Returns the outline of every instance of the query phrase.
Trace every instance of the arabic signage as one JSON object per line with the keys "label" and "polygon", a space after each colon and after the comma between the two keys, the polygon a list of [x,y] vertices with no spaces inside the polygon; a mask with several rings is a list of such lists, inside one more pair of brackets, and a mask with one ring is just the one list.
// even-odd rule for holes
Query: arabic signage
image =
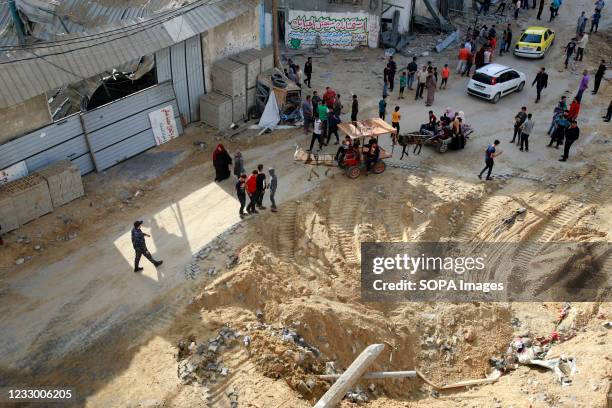
{"label": "arabic signage", "polygon": [[179,134],[175,119],[173,107],[170,105],[148,113],[156,144],[160,145],[179,136]]}
{"label": "arabic signage", "polygon": [[351,49],[361,46],[377,47],[378,43],[378,36],[379,30],[377,18],[366,13],[331,13],[312,11],[289,10],[289,19],[286,24],[286,45],[293,48],[313,48],[317,43],[317,39],[323,47]]}
{"label": "arabic signage", "polygon": [[28,175],[28,169],[25,161],[21,161],[7,168],[0,170],[0,185],[2,185],[15,180],[19,179]]}

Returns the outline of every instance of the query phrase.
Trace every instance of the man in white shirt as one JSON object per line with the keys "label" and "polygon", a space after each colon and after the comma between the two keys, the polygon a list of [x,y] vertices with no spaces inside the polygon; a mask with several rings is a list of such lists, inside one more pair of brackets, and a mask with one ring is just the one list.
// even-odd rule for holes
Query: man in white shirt
{"label": "man in white shirt", "polygon": [[321,120],[317,117],[316,116],[314,123],[313,133],[309,149],[308,151],[311,152],[314,146],[315,141],[317,141],[319,145],[319,150],[322,150],[322,135],[321,137],[322,131],[322,124]]}
{"label": "man in white shirt", "polygon": [[577,46],[577,50],[575,60],[578,61],[582,61],[583,57],[584,51],[588,42],[589,38],[588,34],[584,33],[581,33],[581,36],[578,42]]}

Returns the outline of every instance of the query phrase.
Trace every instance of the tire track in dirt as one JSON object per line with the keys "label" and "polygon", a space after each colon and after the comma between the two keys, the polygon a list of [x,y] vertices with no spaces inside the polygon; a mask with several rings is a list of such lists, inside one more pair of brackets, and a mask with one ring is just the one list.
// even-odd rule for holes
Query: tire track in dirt
{"label": "tire track in dirt", "polygon": [[278,232],[276,235],[276,242],[279,252],[279,258],[290,262],[295,259],[296,234],[297,216],[299,203],[292,201],[285,204],[280,211],[280,220],[278,228]]}
{"label": "tire track in dirt", "polygon": [[360,213],[361,200],[356,192],[352,190],[360,187],[353,186],[349,191],[342,191],[346,200],[331,200],[328,219],[329,219],[332,242],[338,242],[340,251],[342,256],[348,264],[355,265],[359,264],[359,260],[356,255],[356,250],[354,242],[354,235],[355,227],[358,223],[357,220]]}
{"label": "tire track in dirt", "polygon": [[569,200],[554,214],[550,215],[550,220],[540,224],[540,228],[531,235],[531,239],[523,245],[519,246],[516,252],[518,256],[515,259],[516,264],[523,267],[527,267],[533,258],[538,255],[547,243],[552,241],[561,231],[565,227],[576,221],[583,212],[583,204],[573,200]]}
{"label": "tire track in dirt", "polygon": [[470,242],[476,237],[483,226],[492,216],[497,216],[503,207],[510,198],[506,196],[496,195],[487,198],[482,202],[463,225],[455,236],[455,240],[462,242]]}

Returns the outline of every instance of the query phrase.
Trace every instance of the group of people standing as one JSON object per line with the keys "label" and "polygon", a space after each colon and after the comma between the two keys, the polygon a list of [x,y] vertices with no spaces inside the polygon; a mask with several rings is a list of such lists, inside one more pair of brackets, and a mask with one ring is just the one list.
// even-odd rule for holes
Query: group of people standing
{"label": "group of people standing", "polygon": [[[236,151],[233,161],[223,144],[218,144],[213,153],[212,159],[216,174],[215,178],[215,182],[220,182],[230,177],[230,165],[234,164],[233,172],[237,180],[235,187],[237,197],[240,203],[239,215],[243,219],[246,215],[257,214],[258,210],[265,210],[266,208],[263,204],[264,195],[266,190],[270,191],[271,212],[277,212],[277,208],[275,200],[275,195],[278,184],[277,176],[274,168],[269,168],[268,173],[271,181],[268,184],[263,164],[259,164],[247,177],[244,166],[244,159],[241,151]],[[249,204],[246,203],[247,197],[249,198]],[[246,214],[244,211],[246,207]]]}

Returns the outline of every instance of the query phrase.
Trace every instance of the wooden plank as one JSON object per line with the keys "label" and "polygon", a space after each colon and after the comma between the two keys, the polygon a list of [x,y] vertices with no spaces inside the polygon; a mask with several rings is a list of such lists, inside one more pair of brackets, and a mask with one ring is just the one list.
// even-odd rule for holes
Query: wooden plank
{"label": "wooden plank", "polygon": [[313,408],[334,408],[343,398],[347,392],[361,377],[367,369],[381,353],[384,349],[384,344],[372,344],[362,351],[362,352],[314,406]]}

